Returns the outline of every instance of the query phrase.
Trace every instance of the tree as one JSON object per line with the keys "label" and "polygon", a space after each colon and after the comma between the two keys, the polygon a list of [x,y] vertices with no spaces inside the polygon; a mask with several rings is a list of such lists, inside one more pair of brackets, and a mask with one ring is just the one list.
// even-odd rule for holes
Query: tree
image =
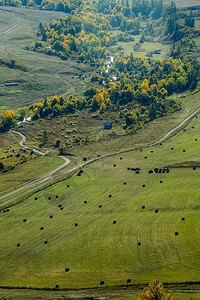
{"label": "tree", "polygon": [[44,130],[42,136],[42,140],[43,144],[46,144],[47,140],[48,142],[47,134],[46,130]]}
{"label": "tree", "polygon": [[162,283],[157,279],[156,279],[146,287],[143,289],[142,293],[140,293],[137,299],[138,300],[167,300],[172,299],[172,292],[165,291]]}
{"label": "tree", "polygon": [[2,171],[4,167],[3,163],[1,161],[0,163],[0,171]]}
{"label": "tree", "polygon": [[5,128],[9,128],[13,125],[14,125],[16,121],[15,118],[15,113],[11,110],[6,110],[6,111],[3,116],[3,125]]}
{"label": "tree", "polygon": [[139,43],[144,43],[145,41],[145,36],[144,32],[142,32],[141,37],[139,41]]}

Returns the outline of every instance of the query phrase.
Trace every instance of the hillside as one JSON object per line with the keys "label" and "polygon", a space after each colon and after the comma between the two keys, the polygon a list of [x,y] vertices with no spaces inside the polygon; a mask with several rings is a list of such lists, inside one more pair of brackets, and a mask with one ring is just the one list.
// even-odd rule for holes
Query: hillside
{"label": "hillside", "polygon": [[134,0],[121,1],[107,0],[89,1],[48,0],[42,1],[0,0],[0,193],[0,299],[100,299],[136,299],[139,292],[146,284],[157,278],[164,283],[165,287],[173,290],[176,300],[196,300],[200,298],[199,291],[200,261],[199,219],[200,139],[200,62],[199,58],[200,44],[200,6],[197,0],[172,2],[159,0],[152,1]]}
{"label": "hillside", "polygon": [[[90,165],[84,167],[81,176],[75,175],[71,178],[35,194],[20,204],[10,208],[7,212],[1,212],[1,259],[2,267],[1,286],[24,286],[46,288],[53,288],[57,285],[61,288],[72,288],[95,287],[100,286],[100,281],[104,281],[106,286],[115,286],[126,285],[126,281],[130,278],[132,284],[149,282],[154,277],[158,277],[165,282],[198,282],[199,262],[198,256],[199,246],[198,197],[199,167],[195,168],[199,163],[199,135],[200,123],[197,115],[186,128],[169,140],[159,145],[129,152],[102,159]],[[182,163],[182,168],[177,167],[177,163]],[[192,162],[188,168],[188,162]],[[37,277],[34,276],[37,269]]]}

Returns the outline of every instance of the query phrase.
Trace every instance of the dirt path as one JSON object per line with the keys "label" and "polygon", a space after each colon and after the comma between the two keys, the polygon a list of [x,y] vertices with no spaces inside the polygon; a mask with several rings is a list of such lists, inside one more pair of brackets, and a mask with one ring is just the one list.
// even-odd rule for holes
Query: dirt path
{"label": "dirt path", "polygon": [[167,133],[160,139],[158,141],[148,145],[149,146],[154,146],[164,141],[165,140],[172,134],[179,129],[182,129],[180,128],[189,121],[195,116],[199,113],[200,113],[200,107],[197,109],[190,115],[179,124],[173,129],[171,130]]}
{"label": "dirt path", "polygon": [[18,135],[22,138],[20,142],[19,143],[20,146],[25,148],[27,149],[31,149],[35,152],[41,155],[45,155],[51,151],[42,152],[32,147],[26,146],[25,144],[26,140],[26,136],[23,134],[19,132],[14,130],[10,130],[10,132]]}
{"label": "dirt path", "polygon": [[[51,179],[55,174],[64,168],[68,165],[69,165],[70,161],[69,159],[63,156],[58,156],[64,160],[64,163],[60,166],[54,170],[50,172],[44,176],[33,181],[19,188],[0,197],[0,200],[2,200],[15,194],[26,189],[34,187],[35,185],[42,184],[47,181]],[[10,130],[10,132],[14,134],[18,134],[21,138],[20,142],[19,143],[20,146],[25,148],[27,149],[31,149],[38,153],[38,154],[43,155],[47,154],[50,151],[47,151],[44,153],[36,149],[29,147],[24,144],[26,141],[26,136],[21,133],[14,130]],[[5,203],[8,201],[4,202]]]}

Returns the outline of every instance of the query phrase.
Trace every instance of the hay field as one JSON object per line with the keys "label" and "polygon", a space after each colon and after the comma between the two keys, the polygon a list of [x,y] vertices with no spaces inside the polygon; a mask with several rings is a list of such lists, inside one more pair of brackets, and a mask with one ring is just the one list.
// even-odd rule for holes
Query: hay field
{"label": "hay field", "polygon": [[[199,236],[200,226],[199,220],[200,174],[200,166],[193,170],[194,166],[199,165],[200,159],[199,145],[200,139],[200,117],[193,119],[187,127],[175,136],[161,145],[131,152],[103,159],[84,168],[81,176],[74,175],[71,179],[54,185],[36,194],[17,206],[12,207],[9,212],[0,212],[1,227],[0,232],[0,286],[20,286],[46,288],[86,288],[105,286],[109,287],[126,285],[127,279],[131,279],[131,284],[146,283],[158,277],[164,282],[191,282],[198,281],[200,274],[200,260],[199,256],[200,244]],[[169,167],[169,173],[148,173],[148,170],[163,169]],[[127,168],[139,168],[139,174]]]}

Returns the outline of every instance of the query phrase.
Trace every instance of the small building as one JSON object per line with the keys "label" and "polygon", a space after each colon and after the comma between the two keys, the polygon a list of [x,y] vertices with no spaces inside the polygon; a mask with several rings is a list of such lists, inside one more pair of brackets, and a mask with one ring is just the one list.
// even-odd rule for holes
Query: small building
{"label": "small building", "polygon": [[104,122],[104,129],[111,129],[112,127],[112,122]]}
{"label": "small building", "polygon": [[4,86],[18,86],[18,83],[16,82],[12,82],[8,83],[5,83]]}

